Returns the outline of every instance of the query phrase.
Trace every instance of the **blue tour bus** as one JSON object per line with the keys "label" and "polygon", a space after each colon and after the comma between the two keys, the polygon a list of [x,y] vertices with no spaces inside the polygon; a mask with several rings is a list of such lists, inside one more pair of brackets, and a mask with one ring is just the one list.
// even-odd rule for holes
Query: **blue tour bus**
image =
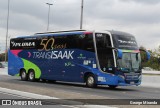
{"label": "blue tour bus", "polygon": [[[90,87],[94,87],[97,85],[107,85],[112,88],[119,86],[140,85],[141,83],[141,74],[142,76],[140,50],[137,45],[137,43],[134,36],[130,34],[124,32],[116,31],[98,31],[74,30],[72,31],[64,31],[54,32],[38,33],[31,36],[26,36],[14,38],[10,39],[10,48],[8,52],[8,74],[14,76],[20,76],[21,80],[25,80],[34,81],[37,79],[57,81],[76,82],[86,83],[86,86]],[[149,52],[145,51],[146,59],[150,58]]]}

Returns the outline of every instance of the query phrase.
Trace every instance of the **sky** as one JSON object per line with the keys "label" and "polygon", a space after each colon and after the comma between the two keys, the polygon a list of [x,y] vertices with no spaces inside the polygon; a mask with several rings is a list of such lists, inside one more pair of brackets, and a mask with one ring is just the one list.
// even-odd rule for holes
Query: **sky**
{"label": "sky", "polygon": [[[153,49],[157,48],[160,44],[160,0],[84,0],[83,28],[87,30],[114,30],[123,31],[134,35],[136,38],[139,46],[143,46],[149,49]],[[81,0],[10,0],[9,29],[8,33],[9,39],[17,36],[21,36],[32,35],[38,32],[47,32],[48,11],[49,7],[46,3],[51,3],[53,4],[50,9],[50,22],[49,31],[72,30],[76,30],[80,28],[80,20],[81,4]],[[4,52],[5,46],[6,29],[7,23],[7,6],[8,0],[0,0],[0,48],[0,52]]]}

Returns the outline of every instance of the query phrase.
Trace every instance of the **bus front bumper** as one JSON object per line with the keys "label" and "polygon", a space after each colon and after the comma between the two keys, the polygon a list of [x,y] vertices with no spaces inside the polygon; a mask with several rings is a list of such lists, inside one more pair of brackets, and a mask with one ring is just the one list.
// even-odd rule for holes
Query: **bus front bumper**
{"label": "bus front bumper", "polygon": [[104,76],[102,77],[98,77],[97,84],[100,85],[109,85],[124,86],[134,86],[132,85],[137,86],[141,84],[141,78],[136,79],[132,80],[134,79],[126,80],[124,78],[117,76],[113,76],[107,77],[109,76],[105,77]]}

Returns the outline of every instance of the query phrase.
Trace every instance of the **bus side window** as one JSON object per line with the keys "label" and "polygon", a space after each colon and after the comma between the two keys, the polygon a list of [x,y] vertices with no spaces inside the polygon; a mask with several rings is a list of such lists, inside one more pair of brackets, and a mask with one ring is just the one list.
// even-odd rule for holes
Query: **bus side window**
{"label": "bus side window", "polygon": [[67,48],[73,49],[77,48],[77,43],[76,36],[74,35],[68,35],[66,40],[67,46]]}
{"label": "bus side window", "polygon": [[106,46],[108,47],[111,47],[111,43],[110,36],[108,35],[106,35],[106,40],[105,38],[106,42]]}
{"label": "bus side window", "polygon": [[96,44],[97,48],[103,48],[104,46],[104,36],[96,36]]}
{"label": "bus side window", "polygon": [[110,36],[106,34],[103,34],[99,35],[101,34],[97,35],[96,33],[96,39],[97,53],[99,61],[100,67],[102,71],[111,73],[113,72],[114,62],[112,49],[106,48],[112,45],[111,44]]}
{"label": "bus side window", "polygon": [[71,48],[75,48],[88,51],[94,52],[94,46],[93,39],[92,35],[88,35],[82,34],[78,35],[80,34],[77,35],[77,34],[73,35],[68,36],[69,46]]}
{"label": "bus side window", "polygon": [[94,52],[94,48],[93,37],[91,34],[88,34],[84,36],[86,37],[82,40],[82,42],[84,45],[83,44],[84,47],[83,48],[84,50]]}
{"label": "bus side window", "polygon": [[108,34],[101,34],[101,36],[98,32],[96,35],[96,39],[97,47],[101,48],[110,47],[111,46],[111,42],[110,37]]}
{"label": "bus side window", "polygon": [[92,35],[88,34],[90,35],[80,34],[81,35],[77,34],[72,34],[74,35],[68,35],[67,37],[67,41],[66,39],[67,43],[67,48],[79,49],[89,51],[94,52],[94,46],[93,39]]}

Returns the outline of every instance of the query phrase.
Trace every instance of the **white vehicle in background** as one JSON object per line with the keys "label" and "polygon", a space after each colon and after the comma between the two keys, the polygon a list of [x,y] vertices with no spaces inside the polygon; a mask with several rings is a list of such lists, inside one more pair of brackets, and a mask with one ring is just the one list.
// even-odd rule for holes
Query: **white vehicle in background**
{"label": "white vehicle in background", "polygon": [[0,68],[3,68],[8,67],[8,62],[0,62]]}

